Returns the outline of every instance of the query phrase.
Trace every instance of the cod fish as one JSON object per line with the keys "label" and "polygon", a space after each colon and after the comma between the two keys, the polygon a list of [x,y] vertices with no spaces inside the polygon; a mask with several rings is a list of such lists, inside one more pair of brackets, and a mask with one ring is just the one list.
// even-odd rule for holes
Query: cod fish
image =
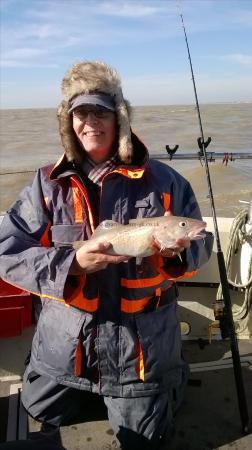
{"label": "cod fish", "polygon": [[206,228],[206,222],[190,218],[174,216],[171,215],[158,217],[137,219],[131,219],[127,225],[123,225],[111,220],[105,220],[98,226],[89,240],[85,241],[74,241],[73,246],[76,250],[84,245],[88,249],[95,242],[97,243],[105,241],[111,243],[111,248],[106,252],[111,255],[123,255],[131,257],[144,257],[149,256],[155,253],[153,246],[153,239],[157,242],[162,250],[174,247],[177,239],[189,238],[191,240],[204,239],[205,235],[202,231]]}

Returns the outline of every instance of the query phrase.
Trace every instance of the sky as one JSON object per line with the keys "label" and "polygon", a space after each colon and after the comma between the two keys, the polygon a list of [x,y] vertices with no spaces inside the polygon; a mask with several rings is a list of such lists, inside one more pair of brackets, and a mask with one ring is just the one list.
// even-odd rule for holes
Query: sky
{"label": "sky", "polygon": [[57,107],[62,98],[60,87],[62,78],[71,65],[82,60],[97,60],[104,61],[116,68],[121,76],[124,96],[129,99],[133,106],[142,105],[194,104],[194,94],[187,52],[180,15],[182,12],[188,37],[198,96],[200,103],[230,102],[252,102],[252,0],[72,0],[1,0],[0,5],[1,37],[1,79],[0,108],[32,108]]}

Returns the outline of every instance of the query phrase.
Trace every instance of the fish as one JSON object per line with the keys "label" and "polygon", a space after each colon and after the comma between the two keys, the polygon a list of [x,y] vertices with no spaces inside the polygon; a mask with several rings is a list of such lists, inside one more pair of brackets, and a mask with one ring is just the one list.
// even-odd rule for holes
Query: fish
{"label": "fish", "polygon": [[207,226],[206,222],[200,220],[184,217],[170,215],[168,216],[155,217],[149,218],[131,219],[128,224],[124,225],[112,220],[106,220],[100,223],[89,240],[83,241],[76,241],[72,244],[74,249],[77,250],[85,245],[87,249],[92,249],[94,243],[110,242],[111,246],[106,253],[112,255],[124,255],[130,257],[145,257],[150,256],[155,253],[153,241],[157,242],[161,250],[176,247],[176,239],[184,239],[197,240],[202,239],[206,236],[203,232]]}

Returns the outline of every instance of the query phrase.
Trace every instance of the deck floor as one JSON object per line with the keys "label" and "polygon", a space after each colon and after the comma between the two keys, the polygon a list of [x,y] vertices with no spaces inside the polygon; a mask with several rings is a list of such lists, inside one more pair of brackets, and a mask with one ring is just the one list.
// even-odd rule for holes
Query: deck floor
{"label": "deck floor", "polygon": [[[229,449],[236,450],[252,450],[252,433],[243,437],[242,433],[232,366],[225,368],[220,368],[212,362],[219,360],[231,362],[229,345],[228,341],[215,341],[210,345],[205,341],[184,341],[184,351],[186,359],[193,364],[201,362],[211,361],[213,365],[210,371],[192,372],[190,376],[191,383],[188,385],[184,402],[176,418],[176,433],[170,445],[163,446],[163,450],[225,450]],[[113,433],[107,418],[106,411],[101,397],[83,393],[83,414],[77,422],[61,428],[57,441],[51,439],[42,441],[39,431],[40,424],[29,418],[29,437],[33,443],[29,442],[29,446],[19,440],[22,450],[27,450],[31,448],[35,450],[55,450],[64,448],[68,450],[107,450],[112,449],[111,442],[113,438]],[[242,369],[250,418],[252,418],[252,340],[239,341],[240,352],[244,365]],[[5,381],[2,375],[0,386],[0,443],[0,449],[16,450],[15,443],[12,447],[3,443],[6,438],[7,415],[8,409],[8,398],[10,386],[15,381]],[[13,366],[8,374],[13,373]],[[7,366],[4,374],[8,373]]]}

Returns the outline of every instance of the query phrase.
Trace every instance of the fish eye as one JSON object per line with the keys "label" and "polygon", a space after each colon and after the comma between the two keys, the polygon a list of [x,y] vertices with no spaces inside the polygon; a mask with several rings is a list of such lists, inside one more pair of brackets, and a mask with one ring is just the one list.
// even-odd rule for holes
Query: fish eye
{"label": "fish eye", "polygon": [[185,222],[183,221],[179,223],[180,228],[181,227],[185,227],[187,224],[186,220]]}

